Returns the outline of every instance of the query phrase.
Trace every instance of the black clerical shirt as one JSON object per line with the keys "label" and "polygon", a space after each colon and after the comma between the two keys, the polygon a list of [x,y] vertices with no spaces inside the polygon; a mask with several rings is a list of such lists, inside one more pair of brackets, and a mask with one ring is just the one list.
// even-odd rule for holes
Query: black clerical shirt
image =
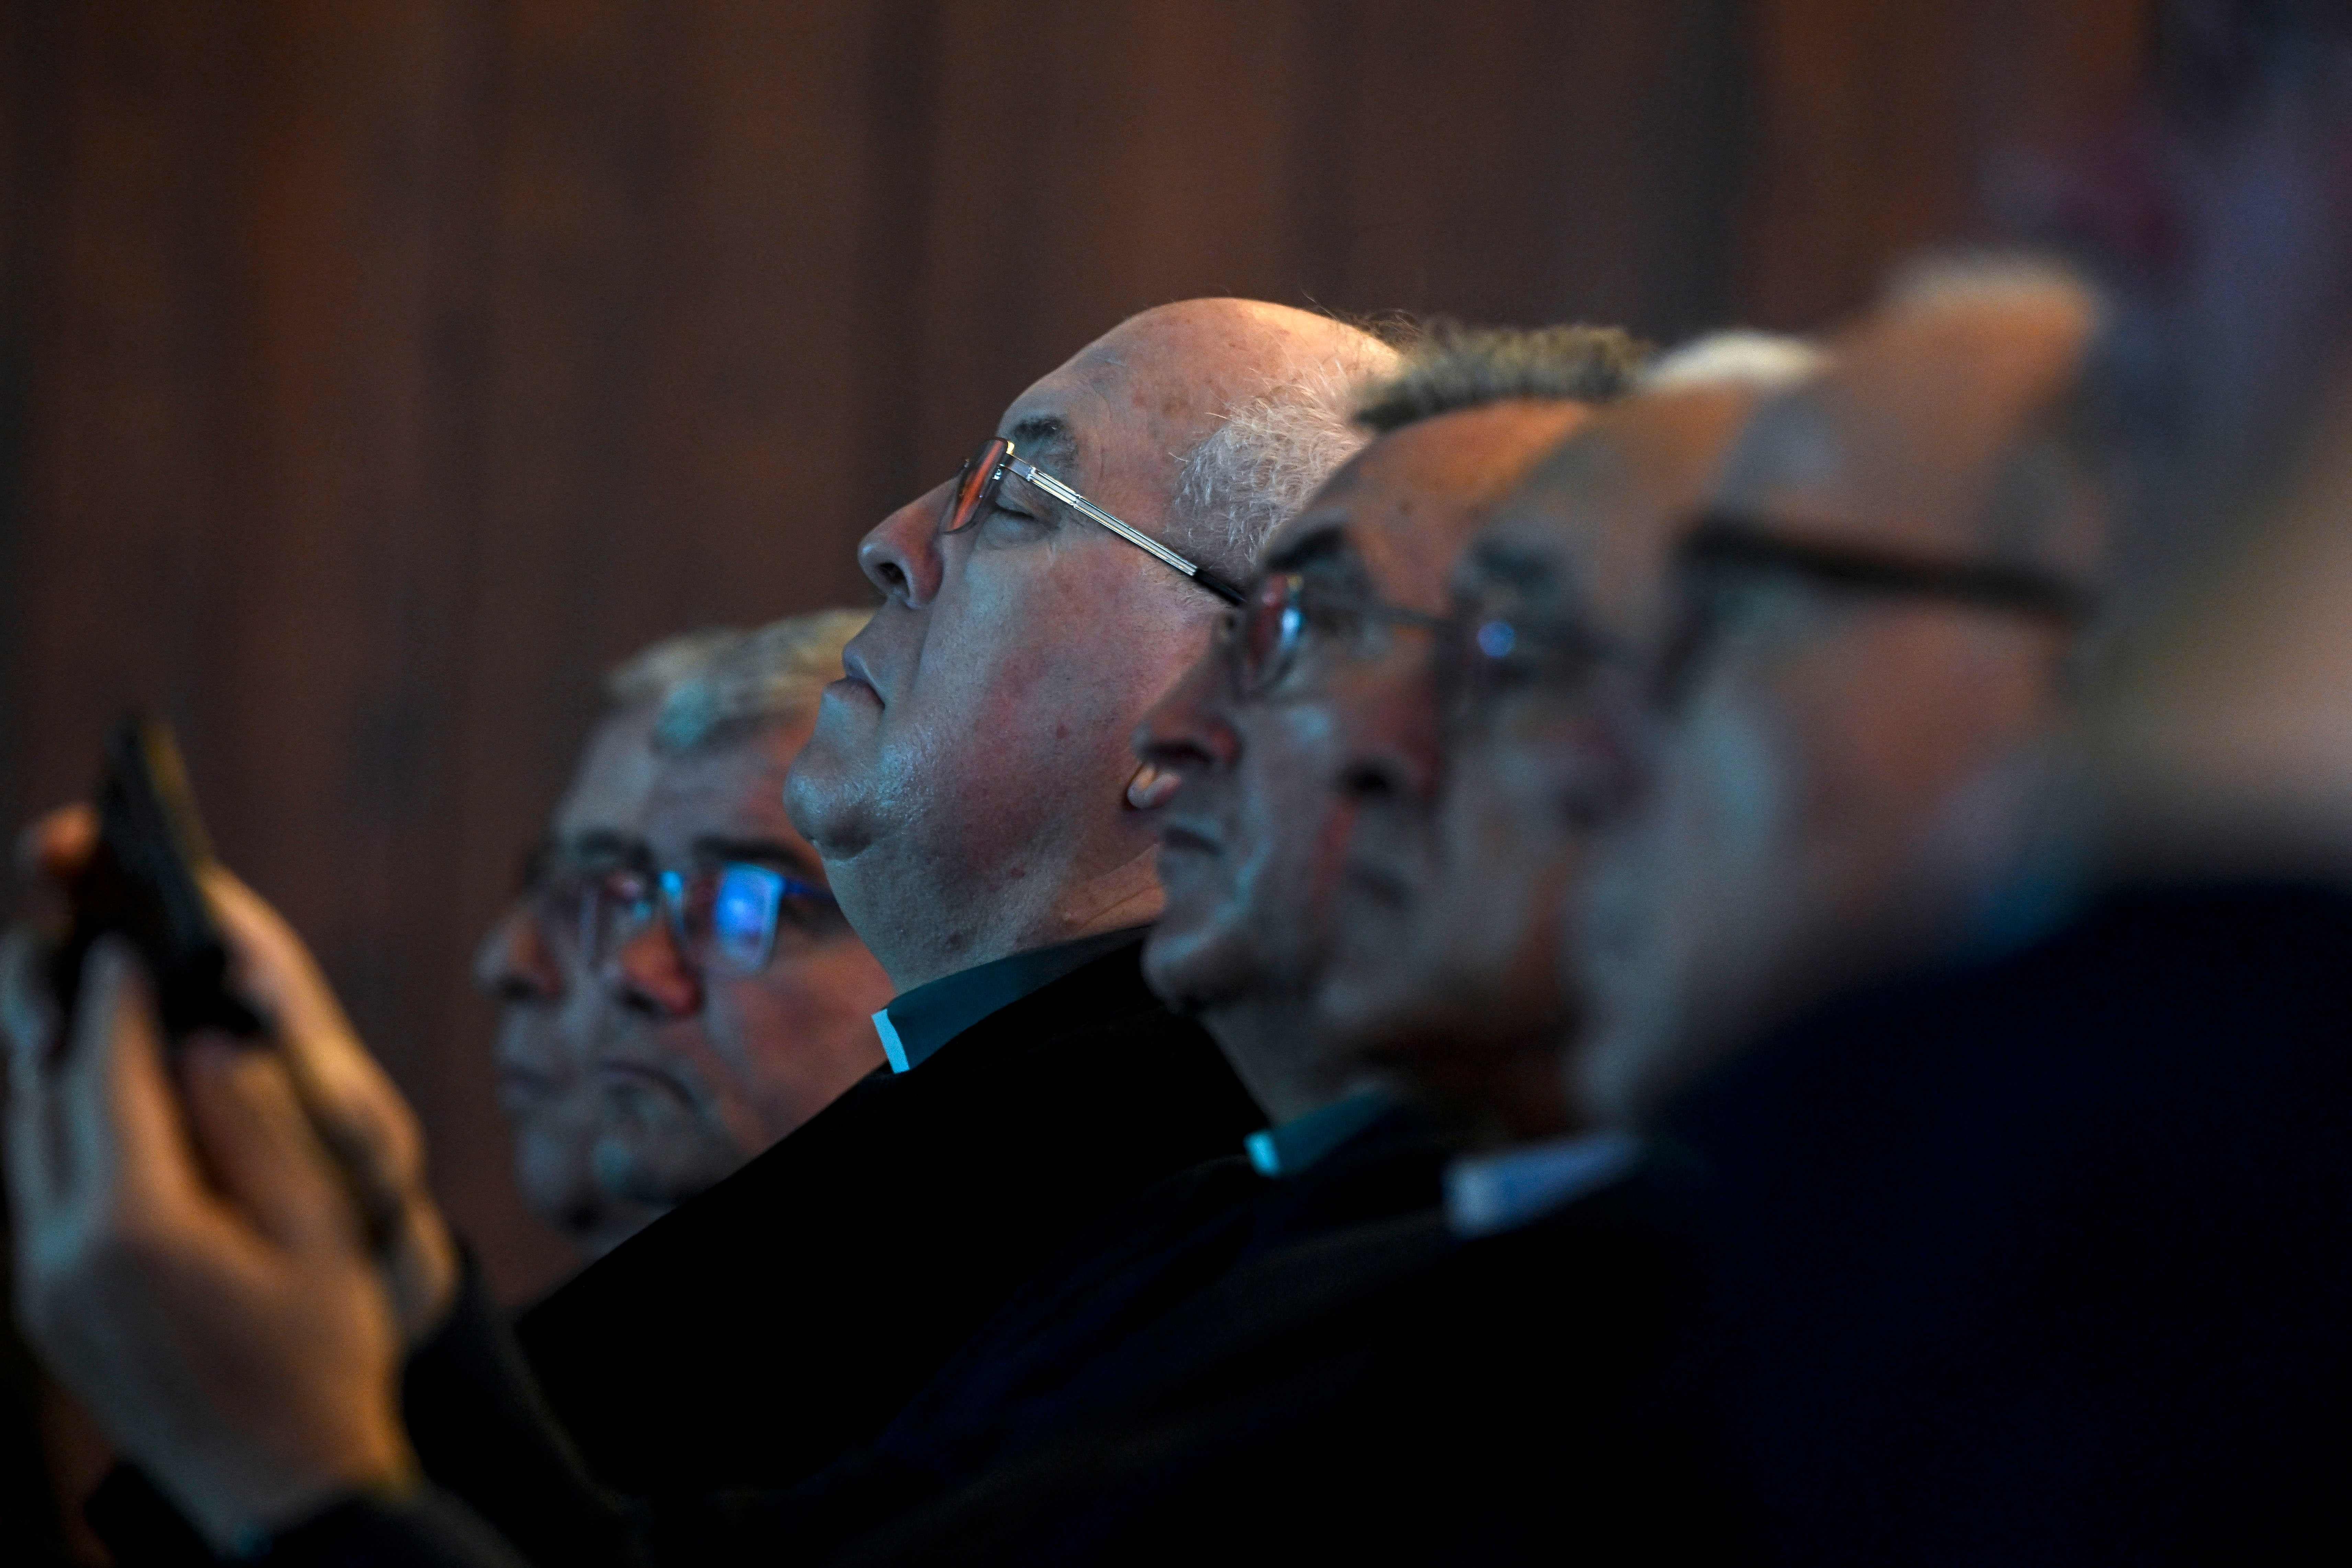
{"label": "black clerical shirt", "polygon": [[1079,950],[1024,954],[926,986],[893,1003],[907,1071],[877,1072],[723,1184],[647,1228],[522,1317],[517,1333],[550,1404],[601,1483],[639,1496],[786,1485],[871,1438],[1028,1275],[1109,1211],[1174,1172],[1230,1152],[1263,1118],[1207,1034],[1153,998],[1141,980],[1139,930]]}

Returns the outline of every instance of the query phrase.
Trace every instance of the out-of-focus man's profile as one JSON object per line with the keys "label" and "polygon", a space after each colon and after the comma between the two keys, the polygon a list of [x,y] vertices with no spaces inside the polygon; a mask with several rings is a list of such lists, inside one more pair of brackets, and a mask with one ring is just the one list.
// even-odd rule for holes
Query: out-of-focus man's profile
{"label": "out-of-focus man's profile", "polygon": [[678,1204],[716,1184],[882,1061],[867,1016],[887,995],[887,983],[837,912],[814,855],[782,815],[782,782],[806,735],[821,688],[839,676],[839,650],[865,619],[846,610],[793,618],[751,632],[715,628],[666,640],[632,658],[605,679],[607,701],[545,838],[530,858],[520,894],[481,942],[477,981],[501,1004],[497,1050],[502,1100],[515,1127],[517,1181],[533,1210],[595,1258]]}
{"label": "out-of-focus man's profile", "polygon": [[606,676],[606,708],[593,726],[572,781],[551,816],[546,835],[527,857],[516,898],[500,913],[478,947],[474,973],[478,987],[499,1005],[495,1051],[501,1102],[513,1130],[517,1185],[530,1210],[593,1258],[611,1249],[662,1212],[656,1204],[612,1191],[597,1179],[598,1096],[586,1048],[605,1005],[580,943],[582,910],[576,895],[564,897],[567,868],[613,855],[631,843],[656,765],[649,737],[664,695],[738,634],[719,629],[667,639],[632,658]]}

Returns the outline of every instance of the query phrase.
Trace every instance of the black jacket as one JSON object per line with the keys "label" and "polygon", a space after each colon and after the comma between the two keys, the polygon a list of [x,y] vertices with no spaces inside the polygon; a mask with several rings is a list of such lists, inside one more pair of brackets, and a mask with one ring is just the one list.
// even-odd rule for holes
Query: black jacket
{"label": "black jacket", "polygon": [[1139,937],[969,1027],[909,1074],[876,1073],[736,1174],[631,1239],[521,1318],[517,1335],[551,1405],[600,1483],[632,1494],[661,1496],[733,1486],[783,1487],[872,1438],[1024,1279],[1111,1210],[1185,1167],[1229,1153],[1264,1119],[1205,1032],[1169,1011],[1142,984]]}
{"label": "black jacket", "polygon": [[535,1562],[698,1563],[762,1560],[817,1561],[1017,1455],[1149,1408],[1238,1355],[1256,1359],[1274,1336],[1299,1354],[1299,1327],[1453,1249],[1433,1215],[1451,1139],[1408,1108],[1383,1116],[1302,1173],[1269,1182],[1236,1157],[1204,1163],[1118,1210],[1022,1289],[896,1418],[879,1442],[795,1486],[623,1501],[590,1485],[562,1452],[561,1434],[536,1411],[528,1380],[507,1354],[477,1289],[434,1342],[412,1360],[404,1389],[409,1427],[450,1518],[470,1505]]}
{"label": "black jacket", "polygon": [[1232,1555],[1474,1562],[1595,1559],[1814,1564],[2338,1563],[2352,1555],[2352,897],[2330,889],[2218,884],[2116,891],[2040,943],[1844,996],[1751,1048],[1673,1110],[1642,1173],[1522,1230],[1479,1242],[1299,1326],[1312,1341],[1202,1370],[1168,1400],[1067,1443],[1032,1449],[849,1549],[846,1563],[1139,1563]]}
{"label": "black jacket", "polygon": [[[894,1518],[824,1560],[842,1565],[1190,1563],[1217,1560],[1476,1563],[1709,1560],[1679,1479],[1686,1469],[1647,1413],[1655,1371],[1680,1334],[1688,1291],[1677,1248],[1673,1182],[1625,1179],[1521,1229],[1464,1242],[1434,1215],[1353,1228],[1272,1255],[1238,1272],[1127,1359],[1136,1364],[1167,1355],[1171,1369],[1123,1403],[1002,1458],[961,1485]],[[1662,1497],[1682,1554],[1653,1558]],[[1222,1320],[1222,1333],[1200,1335],[1201,1320]]]}
{"label": "black jacket", "polygon": [[695,1507],[665,1509],[655,1551],[664,1562],[690,1563],[782,1549],[798,1560],[816,1560],[953,1488],[1024,1454],[1148,1408],[1300,1316],[1311,1318],[1452,1248],[1434,1217],[1452,1138],[1415,1110],[1392,1108],[1301,1173],[1269,1180],[1239,1157],[1206,1163],[1148,1193],[1025,1286],[896,1418],[876,1444],[785,1493],[706,1499]]}
{"label": "black jacket", "polygon": [[[1226,1258],[1204,1280],[1126,1331],[1093,1334],[1095,1357],[1073,1372],[1028,1362],[1018,1307],[992,1326],[1025,1367],[986,1465],[952,1485],[891,1489],[910,1468],[850,1477],[856,1516],[811,1517],[812,1487],[656,1507],[615,1507],[568,1476],[512,1377],[500,1395],[494,1321],[478,1309],[462,1312],[409,1377],[410,1421],[437,1489],[399,1507],[349,1503],[283,1537],[271,1561],[289,1565],[378,1563],[387,1568],[504,1568],[523,1561],[619,1567],[785,1563],[1192,1563],[1213,1558],[1517,1563],[1556,1560],[1562,1520],[1595,1546],[1629,1521],[1645,1543],[1656,1511],[1636,1491],[1685,1474],[1627,1414],[1678,1323],[1679,1276],[1662,1247],[1656,1191],[1630,1181],[1525,1229],[1465,1245],[1428,1209],[1324,1229],[1310,1223],[1267,1248],[1228,1244],[1256,1226],[1205,1224],[1195,1239]],[[1083,1268],[1021,1304],[1040,1304],[1077,1285]],[[461,1368],[463,1389],[446,1409],[434,1390]],[[1157,1292],[1112,1290],[1129,1304]]]}
{"label": "black jacket", "polygon": [[[2330,890],[2213,885],[2119,894],[2028,950],[1844,998],[1749,1052],[1679,1106],[1650,1168],[1517,1232],[1457,1245],[1426,1219],[1354,1227],[1246,1262],[1117,1349],[1145,1396],[1022,1449],[851,1544],[837,1562],[1195,1562],[1223,1555],[1513,1562],[1572,1554],[1665,1561],[1966,1563],[2342,1560],[2352,1350],[2352,899]],[[493,1563],[496,1549],[439,1500],[395,1517],[349,1510],[287,1544],[292,1560]],[[712,1540],[696,1562],[759,1555],[757,1533]]]}
{"label": "black jacket", "polygon": [[[1150,1185],[1233,1151],[1264,1119],[1204,1031],[1168,1011],[1142,984],[1139,937],[981,1020],[907,1075],[874,1074],[733,1177],[652,1226],[525,1315],[519,1329],[530,1374],[472,1279],[449,1326],[409,1364],[404,1414],[439,1499],[404,1525],[416,1551],[431,1537],[453,1552],[496,1539],[467,1520],[469,1502],[536,1562],[629,1562],[652,1509],[635,1500],[698,1498],[715,1488],[782,1489],[872,1438],[1024,1279]],[[201,1547],[152,1488],[125,1469],[102,1489],[92,1517],[125,1564],[201,1561]],[[346,1507],[287,1545],[288,1552],[326,1551],[370,1510]]]}
{"label": "black jacket", "polygon": [[1811,1563],[2181,1563],[2352,1560],[2352,896],[2314,887],[2217,884],[2116,891],[2047,942],[1839,1001],[1753,1051],[1679,1108],[1673,1125],[1703,1170],[1713,1343],[1682,1375],[1703,1397],[1686,1419],[1721,1455],[1719,1484],[1749,1518],[1749,1560]]}

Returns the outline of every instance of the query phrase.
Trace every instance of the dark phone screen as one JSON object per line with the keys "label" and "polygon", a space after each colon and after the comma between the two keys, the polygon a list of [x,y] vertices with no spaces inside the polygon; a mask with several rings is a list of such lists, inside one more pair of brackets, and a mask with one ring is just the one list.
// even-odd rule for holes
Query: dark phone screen
{"label": "dark phone screen", "polygon": [[102,934],[120,934],[131,942],[151,971],[165,1034],[173,1040],[207,1028],[247,1038],[260,1035],[263,1022],[228,985],[228,954],[196,876],[212,856],[173,737],[161,721],[133,714],[118,724],[108,739],[106,770],[98,794],[101,832],[96,850],[72,889],[73,925],[57,961],[56,990],[69,1011],[88,950]]}

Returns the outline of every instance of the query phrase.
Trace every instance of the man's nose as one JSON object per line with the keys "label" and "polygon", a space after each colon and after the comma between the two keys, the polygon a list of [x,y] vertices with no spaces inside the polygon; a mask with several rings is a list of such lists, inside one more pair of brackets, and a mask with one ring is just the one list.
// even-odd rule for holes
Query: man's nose
{"label": "man's nose", "polygon": [[887,600],[913,609],[928,605],[938,594],[943,573],[938,522],[948,488],[943,486],[891,513],[861,540],[856,555],[861,571]]}
{"label": "man's nose", "polygon": [[689,1016],[699,1011],[703,998],[701,979],[681,952],[665,920],[651,920],[615,948],[604,962],[603,977],[607,992],[628,1010],[666,1019]]}
{"label": "man's nose", "polygon": [[504,1001],[555,1002],[561,998],[564,989],[562,971],[531,910],[520,903],[507,909],[486,933],[478,949],[474,965],[475,984],[484,994]]}
{"label": "man's nose", "polygon": [[1166,772],[1180,775],[1232,767],[1238,759],[1242,742],[1228,715],[1223,653],[1214,644],[1143,717],[1130,742],[1139,759]]}

